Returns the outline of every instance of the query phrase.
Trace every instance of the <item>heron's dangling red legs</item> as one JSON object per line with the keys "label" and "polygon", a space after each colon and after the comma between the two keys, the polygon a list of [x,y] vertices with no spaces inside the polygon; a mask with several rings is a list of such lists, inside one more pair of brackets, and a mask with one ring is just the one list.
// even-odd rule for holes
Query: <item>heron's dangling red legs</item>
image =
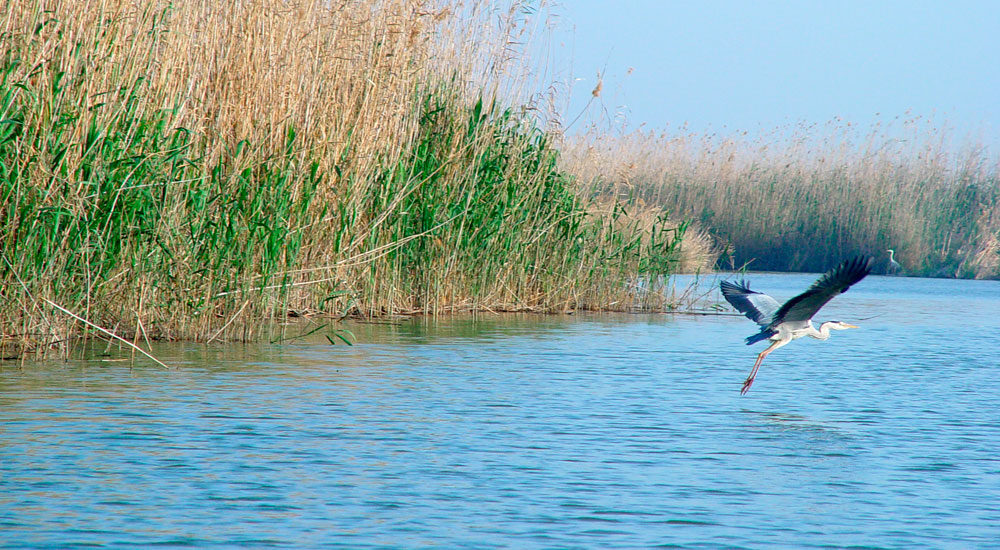
{"label": "heron's dangling red legs", "polygon": [[744,382],[741,391],[741,395],[745,395],[753,384],[760,365],[764,359],[769,353],[787,343],[789,341],[782,340],[778,340],[759,354],[751,372],[747,379]]}

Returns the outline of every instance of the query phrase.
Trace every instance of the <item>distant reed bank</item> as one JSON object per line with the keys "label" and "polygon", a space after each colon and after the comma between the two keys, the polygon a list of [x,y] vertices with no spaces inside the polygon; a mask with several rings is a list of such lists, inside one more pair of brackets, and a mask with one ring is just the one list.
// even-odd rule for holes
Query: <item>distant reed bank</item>
{"label": "distant reed bank", "polygon": [[656,285],[678,265],[685,226],[660,215],[634,220],[621,205],[583,198],[557,163],[558,154],[521,88],[531,10],[518,4],[368,0],[349,2],[262,0],[251,2],[101,2],[10,0],[0,18],[0,349],[6,358],[61,346],[81,335],[113,333],[138,345],[152,339],[249,340],[266,336],[262,328],[292,316],[336,317],[477,310],[669,309],[673,306]]}
{"label": "distant reed bank", "polygon": [[948,131],[916,116],[891,128],[876,126],[858,139],[855,128],[843,122],[786,128],[766,136],[633,133],[629,135],[589,134],[569,139],[564,146],[561,166],[578,179],[585,195],[606,196],[667,211],[690,221],[713,238],[720,253],[718,267],[761,270],[821,272],[847,257],[866,253],[877,257],[876,272],[891,272],[888,250],[893,248],[900,275],[978,278],[1000,278],[1000,156],[979,142],[951,142]]}

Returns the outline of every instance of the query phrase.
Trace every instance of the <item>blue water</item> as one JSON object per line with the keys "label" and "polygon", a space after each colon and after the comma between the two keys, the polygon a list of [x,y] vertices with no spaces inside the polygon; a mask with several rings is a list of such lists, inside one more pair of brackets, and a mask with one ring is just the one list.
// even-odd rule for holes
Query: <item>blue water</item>
{"label": "blue water", "polygon": [[[155,353],[176,369],[94,359],[1,366],[0,373],[0,548],[150,547],[245,548],[761,548],[766,547],[997,548],[1000,536],[1000,282],[869,277],[823,309],[817,318],[851,321],[863,329],[838,332],[828,342],[801,339],[771,355],[745,398],[738,391],[760,348],[742,344],[756,327],[741,316],[489,316],[354,327],[360,343],[353,347],[305,343],[247,346],[162,345]],[[783,300],[806,288],[813,275],[751,275],[750,285]]]}

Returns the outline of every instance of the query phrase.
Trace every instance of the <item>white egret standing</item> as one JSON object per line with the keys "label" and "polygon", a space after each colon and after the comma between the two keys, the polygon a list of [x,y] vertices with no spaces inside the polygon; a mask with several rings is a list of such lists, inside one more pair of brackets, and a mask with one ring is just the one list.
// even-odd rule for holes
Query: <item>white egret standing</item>
{"label": "white egret standing", "polygon": [[750,374],[743,384],[741,395],[746,393],[753,383],[761,363],[768,354],[796,339],[807,336],[822,340],[830,338],[830,330],[841,330],[859,327],[838,321],[828,321],[821,324],[818,331],[813,325],[811,319],[826,303],[868,275],[873,261],[872,257],[858,257],[845,261],[823,275],[804,292],[781,304],[768,295],[750,290],[745,282],[735,283],[722,281],[720,285],[723,296],[734,307],[761,327],[760,332],[746,339],[747,346],[763,340],[771,340],[771,345],[759,354]]}

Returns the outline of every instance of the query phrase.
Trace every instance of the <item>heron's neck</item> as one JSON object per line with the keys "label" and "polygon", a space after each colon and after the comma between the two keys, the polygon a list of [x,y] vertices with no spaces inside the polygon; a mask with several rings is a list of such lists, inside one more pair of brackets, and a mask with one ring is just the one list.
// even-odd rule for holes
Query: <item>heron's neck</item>
{"label": "heron's neck", "polygon": [[830,336],[830,322],[825,322],[820,325],[820,327],[818,331],[810,324],[811,331],[809,334],[811,337],[822,340],[827,340]]}
{"label": "heron's neck", "polygon": [[894,261],[894,255],[893,250],[889,250],[890,257],[890,261]]}

